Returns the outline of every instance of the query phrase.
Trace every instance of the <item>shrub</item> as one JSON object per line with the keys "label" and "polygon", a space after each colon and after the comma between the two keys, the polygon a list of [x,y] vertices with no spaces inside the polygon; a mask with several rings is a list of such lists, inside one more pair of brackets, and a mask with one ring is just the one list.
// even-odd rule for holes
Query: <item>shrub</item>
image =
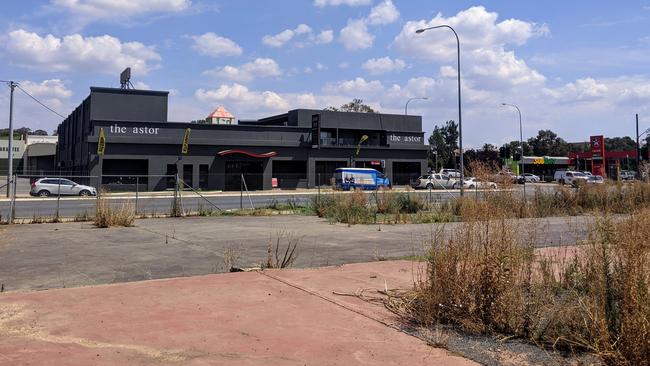
{"label": "shrub", "polygon": [[404,301],[392,307],[409,320],[427,326],[442,324],[452,325],[466,332],[486,334],[496,333],[527,339],[538,344],[568,351],[588,351],[599,355],[607,364],[624,365],[650,365],[650,339],[650,209],[641,210],[618,222],[607,216],[600,217],[591,227],[589,240],[576,254],[552,257],[536,255],[530,244],[535,228],[530,228],[529,237],[519,232],[515,222],[508,219],[507,211],[493,203],[469,203],[461,208],[464,221],[456,231],[433,236],[429,245],[426,277],[418,282],[412,294],[404,295]]}
{"label": "shrub", "polygon": [[96,213],[94,223],[97,227],[106,228],[114,226],[123,226],[128,227],[133,226],[136,214],[135,213],[135,205],[131,202],[123,202],[117,209],[112,205],[110,204],[106,198],[97,198]]}

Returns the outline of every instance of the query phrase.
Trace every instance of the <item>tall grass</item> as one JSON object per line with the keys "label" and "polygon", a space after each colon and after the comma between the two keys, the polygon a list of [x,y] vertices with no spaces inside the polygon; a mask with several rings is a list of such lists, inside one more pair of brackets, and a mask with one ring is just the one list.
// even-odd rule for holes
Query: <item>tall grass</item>
{"label": "tall grass", "polygon": [[[511,211],[487,199],[460,206],[462,221],[457,230],[433,237],[429,245],[426,275],[418,282],[413,293],[406,296],[394,309],[411,321],[426,326],[448,324],[469,333],[500,334],[520,338],[543,346],[571,352],[587,351],[599,355],[608,365],[650,365],[650,208],[639,209],[620,221],[604,214],[593,224],[586,244],[573,254],[551,257],[537,253],[531,245],[531,236],[537,235],[537,228],[529,227],[529,232],[523,234],[511,218]],[[603,196],[592,200],[602,205]],[[628,194],[640,193],[632,187]]]}
{"label": "tall grass", "polygon": [[123,226],[128,227],[133,226],[136,217],[135,206],[132,202],[127,202],[117,205],[113,205],[105,198],[97,198],[96,211],[94,223],[97,227],[106,228],[116,226]]}

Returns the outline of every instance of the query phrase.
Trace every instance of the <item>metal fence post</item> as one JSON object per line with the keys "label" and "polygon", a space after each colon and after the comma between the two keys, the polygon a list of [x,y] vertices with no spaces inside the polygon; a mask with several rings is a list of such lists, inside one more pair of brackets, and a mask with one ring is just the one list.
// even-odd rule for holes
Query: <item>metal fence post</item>
{"label": "metal fence post", "polygon": [[8,224],[13,224],[15,216],[16,194],[16,175],[14,174],[15,175],[10,175],[10,178],[8,184],[8,191],[10,194],[10,205],[8,215]]}
{"label": "metal fence post", "polygon": [[135,213],[137,217],[138,209],[138,205],[139,187],[139,176],[136,176],[136,187],[135,204]]}
{"label": "metal fence post", "polygon": [[58,186],[57,202],[56,209],[56,213],[55,220],[59,220],[60,199],[61,194],[61,174],[59,169]]}

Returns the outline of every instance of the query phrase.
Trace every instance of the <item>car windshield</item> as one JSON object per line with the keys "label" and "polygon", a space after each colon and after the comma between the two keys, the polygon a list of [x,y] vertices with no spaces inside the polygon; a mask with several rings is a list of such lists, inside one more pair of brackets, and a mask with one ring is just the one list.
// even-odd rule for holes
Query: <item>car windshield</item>
{"label": "car windshield", "polygon": [[579,177],[583,177],[587,176],[583,173],[579,172],[577,172],[573,173],[574,176]]}

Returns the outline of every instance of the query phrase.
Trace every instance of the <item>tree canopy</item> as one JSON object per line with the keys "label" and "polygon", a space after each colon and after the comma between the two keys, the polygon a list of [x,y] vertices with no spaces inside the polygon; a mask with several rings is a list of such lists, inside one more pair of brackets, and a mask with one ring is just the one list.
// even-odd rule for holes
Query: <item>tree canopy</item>
{"label": "tree canopy", "polygon": [[567,156],[569,149],[569,144],[564,139],[560,138],[557,134],[550,130],[540,130],[537,136],[528,139],[528,143],[532,149],[532,153],[537,156]]}
{"label": "tree canopy", "polygon": [[458,138],[459,136],[457,123],[453,120],[449,120],[441,127],[435,126],[433,131],[429,139],[430,151],[429,158],[431,166],[437,165],[434,167],[436,171],[441,167],[456,167],[456,160],[455,155],[458,148]]}
{"label": "tree canopy", "polygon": [[330,111],[349,112],[372,113],[378,113],[374,109],[367,105],[363,103],[363,100],[355,98],[350,102],[345,104],[338,108],[331,106],[324,109]]}

